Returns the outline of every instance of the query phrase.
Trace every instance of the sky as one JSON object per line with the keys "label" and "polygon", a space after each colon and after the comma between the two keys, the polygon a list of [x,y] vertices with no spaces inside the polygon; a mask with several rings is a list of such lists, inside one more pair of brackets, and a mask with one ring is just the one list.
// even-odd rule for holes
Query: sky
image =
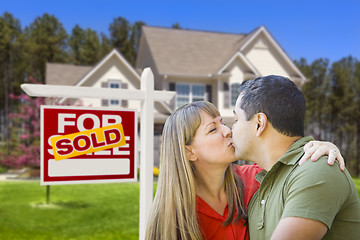
{"label": "sky", "polygon": [[263,24],[292,60],[298,60],[303,57],[310,63],[316,59],[328,58],[332,63],[350,55],[360,60],[360,0],[300,0],[287,1],[281,0],[178,0],[104,0],[100,1],[90,0],[64,0],[60,1],[44,0],[0,0],[0,15],[7,11],[20,21],[22,28],[30,25],[36,18],[46,13],[54,15],[62,23],[69,35],[76,24],[83,28],[89,28],[109,35],[109,24],[117,17],[123,17],[131,23],[142,21],[150,26],[169,27],[178,22],[182,28],[197,30],[245,34],[249,33]]}

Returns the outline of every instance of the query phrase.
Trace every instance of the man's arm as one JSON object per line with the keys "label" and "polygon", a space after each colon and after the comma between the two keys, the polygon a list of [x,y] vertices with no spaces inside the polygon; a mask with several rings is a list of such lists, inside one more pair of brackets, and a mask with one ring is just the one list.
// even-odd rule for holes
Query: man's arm
{"label": "man's arm", "polygon": [[287,239],[296,240],[305,240],[320,239],[324,236],[327,231],[327,226],[321,222],[309,219],[296,217],[288,217],[281,219],[277,226],[272,235],[271,240],[289,240]]}

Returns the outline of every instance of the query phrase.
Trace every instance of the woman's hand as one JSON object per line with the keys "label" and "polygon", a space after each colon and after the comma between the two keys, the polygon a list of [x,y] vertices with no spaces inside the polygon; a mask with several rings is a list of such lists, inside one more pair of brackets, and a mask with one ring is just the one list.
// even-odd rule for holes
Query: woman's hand
{"label": "woman's hand", "polygon": [[337,147],[337,146],[330,142],[318,141],[309,141],[304,147],[305,154],[303,156],[299,161],[299,165],[303,164],[304,162],[310,158],[311,158],[312,161],[316,161],[322,156],[328,155],[328,163],[329,165],[333,165],[336,159],[339,162],[340,168],[343,172],[345,168],[345,163],[340,151]]}

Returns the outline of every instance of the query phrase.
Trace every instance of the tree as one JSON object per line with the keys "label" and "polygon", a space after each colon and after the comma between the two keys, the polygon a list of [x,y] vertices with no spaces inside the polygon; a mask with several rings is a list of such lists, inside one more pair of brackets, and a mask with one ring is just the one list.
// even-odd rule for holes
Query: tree
{"label": "tree", "polygon": [[54,15],[50,15],[46,13],[44,15],[35,19],[30,25],[31,26],[25,28],[25,32],[27,44],[28,52],[28,59],[30,66],[29,75],[34,77],[40,80],[43,84],[45,81],[45,70],[46,62],[54,62],[61,63],[66,62],[68,57],[66,52],[67,46],[67,40],[68,36],[65,30],[62,25],[59,21]]}
{"label": "tree", "polygon": [[100,56],[101,48],[99,36],[96,31],[94,31],[89,28],[84,30],[77,24],[73,29],[71,35],[69,39],[69,45],[71,50],[70,57],[74,64],[87,65],[93,65],[100,60]]}
{"label": "tree", "polygon": [[[332,64],[332,66],[329,72],[331,80],[329,92],[329,105],[330,109],[329,122],[330,130],[333,136],[332,140],[339,146],[342,146],[343,151],[349,164],[351,164],[360,161],[359,156],[356,156],[355,145],[357,123],[358,121],[356,110],[359,108],[354,103],[355,96],[359,94],[356,90],[355,84],[356,82],[355,75],[357,60],[350,56]],[[359,175],[359,169],[355,170]]]}
{"label": "tree", "polygon": [[350,56],[333,63],[330,67],[328,59],[317,59],[310,66],[305,59],[294,62],[309,80],[302,88],[307,102],[306,123],[306,130],[307,134],[313,135],[316,139],[332,141],[339,147],[347,163],[347,167],[355,176],[360,176],[360,114],[360,64],[358,60]]}
{"label": "tree", "polygon": [[355,133],[356,138],[354,143],[355,153],[355,159],[357,159],[356,166],[356,175],[360,177],[360,120],[359,122],[360,116],[360,61],[357,61],[355,68],[354,79],[354,83],[353,87],[355,91],[355,95],[353,104],[354,104],[354,117],[356,124],[356,135]]}
{"label": "tree", "polygon": [[19,20],[15,19],[10,13],[6,12],[0,18],[0,77],[3,81],[0,81],[0,89],[4,90],[0,96],[1,107],[0,108],[0,112],[4,117],[4,124],[3,122],[4,130],[4,136],[6,144],[6,153],[10,153],[10,147],[8,143],[10,139],[11,133],[9,114],[11,112],[12,106],[11,102],[9,98],[9,94],[14,93],[14,89],[18,87],[22,74],[21,67],[24,65],[21,63],[22,59],[22,51],[20,50],[22,41],[22,33],[20,24]]}
{"label": "tree", "polygon": [[112,48],[111,40],[103,33],[101,33],[100,36],[101,41],[99,42],[101,42],[100,49],[100,57],[99,55],[100,59],[101,59],[109,53],[113,47]]}
{"label": "tree", "polygon": [[[12,132],[11,145],[12,147],[10,155],[0,154],[2,161],[2,165],[12,168],[18,168],[26,166],[31,167],[39,167],[40,161],[40,106],[45,103],[44,98],[31,98],[22,92],[20,95],[10,95],[11,98],[19,102],[17,110],[9,116],[12,120],[14,132]],[[30,78],[31,83],[38,83],[31,78]]]}
{"label": "tree", "polygon": [[174,29],[182,29],[182,28],[178,22],[177,21],[174,25],[173,23],[171,27]]}
{"label": "tree", "polygon": [[119,17],[114,19],[109,28],[110,34],[110,40],[113,47],[119,50],[122,55],[134,66],[135,65],[138,43],[140,37],[141,31],[141,27],[146,23],[139,21],[141,22],[135,22],[132,26],[125,18]]}
{"label": "tree", "polygon": [[316,60],[310,65],[308,65],[305,59],[301,59],[300,62],[296,63],[304,74],[306,75],[309,81],[304,84],[302,88],[307,102],[306,119],[307,132],[312,135],[317,139],[322,139],[324,134],[323,127],[324,129],[324,124],[323,113],[325,110],[324,108],[326,104],[326,88],[328,84],[328,78],[327,73],[329,64],[329,60],[320,58]]}
{"label": "tree", "polygon": [[75,25],[75,26],[72,30],[72,32],[68,42],[71,50],[70,55],[71,59],[74,64],[81,64],[81,48],[84,43],[84,35],[83,30],[79,25]]}
{"label": "tree", "polygon": [[82,53],[83,59],[82,63],[86,65],[93,65],[97,63],[100,59],[100,43],[99,36],[96,31],[92,30],[88,27],[84,32],[85,37],[85,41],[82,49],[83,49]]}
{"label": "tree", "polygon": [[142,26],[146,25],[145,24],[145,23],[141,21],[136,21],[131,27],[131,31],[129,39],[129,43],[128,45],[130,53],[128,55],[128,61],[134,66],[135,66],[136,58],[138,52],[139,42],[141,34]]}

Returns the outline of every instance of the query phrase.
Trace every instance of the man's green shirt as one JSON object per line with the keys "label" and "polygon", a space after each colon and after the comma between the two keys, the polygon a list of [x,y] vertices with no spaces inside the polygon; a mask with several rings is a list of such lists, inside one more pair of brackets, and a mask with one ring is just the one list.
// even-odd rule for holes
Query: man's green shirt
{"label": "man's green shirt", "polygon": [[327,165],[327,157],[322,157],[317,162],[307,161],[299,167],[298,162],[304,153],[303,148],[305,144],[314,139],[311,137],[304,137],[295,142],[289,149],[267,173],[264,169],[254,178],[262,184],[251,200],[248,207],[249,217],[250,239],[258,240],[263,239],[270,239],[272,234],[280,220],[287,217],[297,217],[306,218],[322,222],[328,227],[328,230],[323,239],[344,239],[348,240],[353,239],[360,240],[360,203],[358,194],[353,181],[347,170],[342,172],[337,163],[335,167]]}

